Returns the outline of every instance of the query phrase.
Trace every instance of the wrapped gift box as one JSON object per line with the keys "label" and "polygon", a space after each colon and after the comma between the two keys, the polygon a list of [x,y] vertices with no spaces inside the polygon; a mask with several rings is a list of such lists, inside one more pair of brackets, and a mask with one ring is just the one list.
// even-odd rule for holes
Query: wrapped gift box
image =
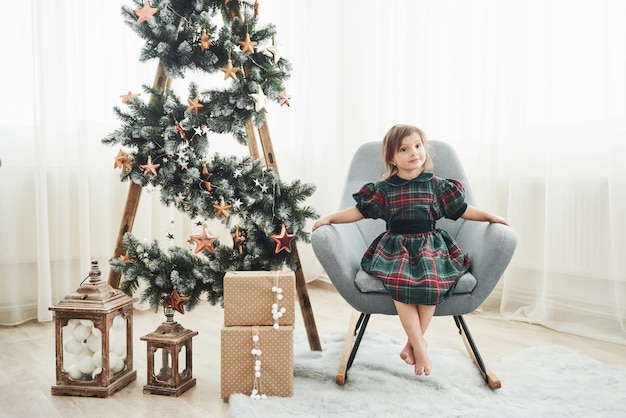
{"label": "wrapped gift box", "polygon": [[[293,326],[282,326],[278,329],[268,326],[235,326],[233,327],[223,327],[221,331],[221,396],[223,400],[234,394],[241,393],[249,396],[255,388],[255,360],[260,360],[260,375],[257,379],[256,386],[260,395],[289,397],[293,395]],[[252,352],[256,343],[256,347],[261,351],[261,355],[255,356]],[[258,341],[254,342],[254,335],[258,335]]]}
{"label": "wrapped gift box", "polygon": [[[235,271],[226,273],[223,283],[224,287],[224,326],[250,326],[254,325],[271,326],[277,321],[280,326],[287,325],[294,325],[295,317],[295,275],[293,271]],[[272,306],[276,302],[279,309],[284,308],[284,314],[276,321],[273,317]],[[271,290],[275,285],[281,289],[282,300],[277,300],[277,294]]]}

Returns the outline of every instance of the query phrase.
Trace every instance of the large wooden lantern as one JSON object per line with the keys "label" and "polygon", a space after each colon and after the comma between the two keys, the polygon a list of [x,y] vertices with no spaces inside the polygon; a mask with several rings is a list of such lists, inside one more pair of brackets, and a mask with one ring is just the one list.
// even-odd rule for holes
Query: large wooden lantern
{"label": "large wooden lantern", "polygon": [[174,320],[174,310],[184,313],[183,305],[189,298],[180,296],[174,286],[171,296],[165,297],[164,308],[166,319],[155,331],[139,338],[147,343],[147,383],[143,388],[144,393],[174,396],[178,397],[183,393],[196,385],[196,380],[192,374],[192,338],[199,332],[186,329]]}
{"label": "large wooden lantern", "polygon": [[107,397],[136,379],[136,372],[133,368],[133,348],[132,344],[133,304],[136,299],[132,299],[120,290],[112,287],[101,279],[97,261],[92,261],[88,282],[83,284],[74,292],[49,309],[55,313],[56,363],[56,385],[51,388],[52,395],[88,396]]}

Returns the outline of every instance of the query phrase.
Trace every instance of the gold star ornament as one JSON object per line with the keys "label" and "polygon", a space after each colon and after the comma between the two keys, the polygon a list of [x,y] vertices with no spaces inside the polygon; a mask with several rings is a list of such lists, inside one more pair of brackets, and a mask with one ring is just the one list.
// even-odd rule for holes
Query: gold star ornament
{"label": "gold star ornament", "polygon": [[164,302],[175,310],[184,315],[184,309],[183,305],[188,302],[191,298],[182,296],[177,292],[176,286],[173,286],[172,293],[164,298]]}
{"label": "gold star ornament", "polygon": [[249,33],[246,33],[246,38],[242,41],[237,41],[240,46],[240,48],[243,53],[247,52],[254,53],[254,46],[257,45],[257,42],[251,40]]}
{"label": "gold star ornament", "polygon": [[216,240],[217,240],[218,236],[210,235],[205,224],[203,226],[201,234],[195,235],[190,235],[190,242],[195,242],[196,246],[195,253],[198,253],[203,250],[206,250],[212,253],[216,253],[215,252],[213,245]]}
{"label": "gold star ornament", "polygon": [[136,16],[137,15],[138,16],[137,21],[139,23],[147,22],[150,18],[156,14],[158,10],[157,8],[152,8],[150,2],[146,1],[141,9],[137,9],[133,10]]}
{"label": "gold star ornament", "polygon": [[213,204],[213,208],[214,208],[216,212],[215,215],[216,218],[223,216],[226,218],[230,217],[229,216],[229,212],[228,212],[231,208],[233,206],[225,204],[224,198],[221,195],[220,199],[220,203],[218,204]]}
{"label": "gold star ornament", "polygon": [[291,251],[291,243],[295,236],[294,234],[288,234],[285,226],[283,223],[280,234],[276,235],[272,235],[272,239],[276,242],[276,247],[275,252],[277,255],[280,251],[284,250],[290,253]]}
{"label": "gold star ornament", "polygon": [[240,69],[239,67],[233,67],[231,59],[228,59],[228,62],[226,67],[221,68],[221,71],[223,71],[225,75],[224,76],[224,80],[231,78],[236,81],[237,79],[236,73],[241,70]]}
{"label": "gold star ornament", "polygon": [[188,99],[188,105],[187,110],[191,110],[195,112],[195,114],[198,114],[199,110],[199,109],[204,107],[199,101],[199,96],[196,96],[196,98],[192,100],[193,99]]}
{"label": "gold star ornament", "polygon": [[131,164],[132,160],[121,148],[115,158],[114,168],[120,168],[124,171],[130,171],[131,169]]}
{"label": "gold star ornament", "polygon": [[210,48],[211,44],[211,42],[206,30],[206,28],[203,28],[202,31],[200,45],[201,43],[201,51],[203,52]]}

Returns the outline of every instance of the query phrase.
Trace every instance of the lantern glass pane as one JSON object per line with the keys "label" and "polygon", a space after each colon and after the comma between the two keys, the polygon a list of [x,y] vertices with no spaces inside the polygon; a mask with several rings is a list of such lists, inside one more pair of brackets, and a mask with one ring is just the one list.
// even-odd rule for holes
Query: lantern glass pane
{"label": "lantern glass pane", "polygon": [[126,317],[121,313],[113,318],[112,324],[109,333],[109,366],[112,373],[115,374],[122,372],[126,368],[127,348],[127,332],[128,326]]}
{"label": "lantern glass pane", "polygon": [[169,350],[165,348],[158,348],[154,353],[154,372],[156,380],[162,382],[168,382],[171,378],[172,374],[171,361],[171,354]]}
{"label": "lantern glass pane", "polygon": [[72,380],[79,380],[88,381],[93,380],[96,376],[102,372],[102,333],[100,329],[96,328],[91,320],[85,319],[69,319],[67,325],[62,327],[63,355],[63,363],[62,367]]}

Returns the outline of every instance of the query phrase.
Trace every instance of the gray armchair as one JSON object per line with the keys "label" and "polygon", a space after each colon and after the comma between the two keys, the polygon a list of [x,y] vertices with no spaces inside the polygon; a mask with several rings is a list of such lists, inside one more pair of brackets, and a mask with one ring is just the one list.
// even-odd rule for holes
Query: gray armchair
{"label": "gray armchair", "polygon": [[[354,359],[371,314],[397,315],[392,298],[384,288],[381,281],[363,271],[359,264],[367,247],[385,228],[385,221],[365,219],[355,223],[322,226],[313,232],[311,239],[314,252],[339,294],[354,308],[344,352],[336,378],[337,384],[343,384]],[[493,290],[511,260],[517,241],[516,233],[510,226],[473,221],[441,219],[437,223],[437,227],[448,231],[472,260],[471,270],[461,278],[452,297],[436,307],[435,316],[449,315],[453,317],[468,351],[488,385],[493,389],[500,388],[500,381],[483,362],[473,340],[463,316],[477,309]],[[339,209],[355,206],[352,196],[365,183],[380,180],[385,171],[381,153],[381,142],[370,142],[362,145],[356,152],[350,166]],[[466,191],[467,204],[475,205],[473,194],[459,158],[450,145],[437,141],[429,141],[434,150],[434,173],[440,177],[455,179],[462,183]]]}

